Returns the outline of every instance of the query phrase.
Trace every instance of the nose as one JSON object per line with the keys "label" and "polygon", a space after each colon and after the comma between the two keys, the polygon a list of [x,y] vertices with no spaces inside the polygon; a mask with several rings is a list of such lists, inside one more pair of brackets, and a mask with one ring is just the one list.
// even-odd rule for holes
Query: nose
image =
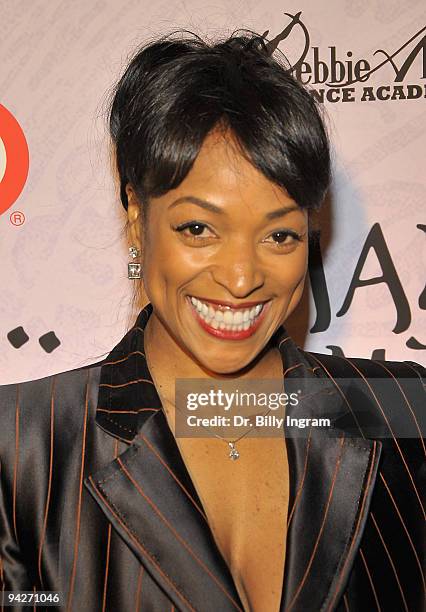
{"label": "nose", "polygon": [[216,283],[224,287],[230,294],[236,298],[245,298],[264,285],[265,279],[264,273],[260,265],[255,249],[246,243],[235,242],[227,247],[223,247],[219,256],[216,261],[216,265],[212,269],[212,275]]}

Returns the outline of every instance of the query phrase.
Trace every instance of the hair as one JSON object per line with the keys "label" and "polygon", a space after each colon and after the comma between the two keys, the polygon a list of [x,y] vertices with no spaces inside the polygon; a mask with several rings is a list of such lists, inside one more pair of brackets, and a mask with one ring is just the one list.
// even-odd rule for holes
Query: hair
{"label": "hair", "polygon": [[125,209],[128,205],[126,186],[131,185],[142,208],[148,207],[150,198],[157,197],[178,186],[188,174],[207,135],[215,128],[231,130],[240,152],[266,177],[285,190],[302,209],[316,210],[320,207],[329,184],[330,156],[328,137],[318,102],[292,74],[284,55],[278,51],[273,57],[262,36],[247,30],[239,30],[226,39],[211,43],[190,32],[174,32],[139,49],[130,61],[113,91],[109,114],[109,124],[120,185],[120,198]]}

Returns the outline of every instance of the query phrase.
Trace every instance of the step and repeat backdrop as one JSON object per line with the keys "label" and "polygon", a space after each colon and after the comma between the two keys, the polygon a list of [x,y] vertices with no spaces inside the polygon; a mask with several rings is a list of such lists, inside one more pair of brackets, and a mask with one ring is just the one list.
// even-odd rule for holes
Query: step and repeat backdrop
{"label": "step and repeat backdrop", "polygon": [[0,384],[31,380],[101,360],[128,330],[143,303],[132,307],[132,282],[127,277],[127,246],[123,232],[125,217],[113,178],[106,119],[109,94],[130,56],[142,43],[181,27],[215,40],[241,27],[267,34],[287,57],[295,74],[323,104],[333,144],[333,183],[316,225],[320,239],[310,251],[309,275],[302,302],[285,326],[300,345],[317,352],[393,360],[411,360],[426,364],[426,206],[426,8],[422,0],[306,0],[282,2],[171,0],[159,4],[142,0],[76,0],[72,3],[23,0],[2,5],[0,90]]}

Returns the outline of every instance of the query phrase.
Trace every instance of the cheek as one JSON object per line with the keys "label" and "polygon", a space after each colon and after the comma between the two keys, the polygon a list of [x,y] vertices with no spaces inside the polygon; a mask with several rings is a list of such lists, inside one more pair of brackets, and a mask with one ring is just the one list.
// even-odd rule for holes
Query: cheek
{"label": "cheek", "polygon": [[290,296],[294,290],[298,290],[301,283],[303,288],[303,282],[306,275],[308,264],[308,250],[307,245],[303,244],[293,253],[287,256],[283,256],[278,266],[275,264],[276,273],[274,274],[277,283],[281,288],[281,293],[284,292]]}
{"label": "cheek", "polygon": [[308,267],[308,249],[306,248],[303,253],[300,253],[300,257],[297,264],[291,269],[291,278],[289,281],[287,294],[288,304],[283,322],[286,320],[295,309],[299,303],[302,297],[307,273]]}
{"label": "cheek", "polygon": [[175,290],[189,282],[200,268],[200,257],[197,258],[196,250],[185,249],[178,241],[170,239],[170,235],[164,236],[159,233],[154,237],[150,237],[146,244],[145,255],[143,261],[143,275],[146,293],[151,300],[157,303],[173,301],[173,297]]}

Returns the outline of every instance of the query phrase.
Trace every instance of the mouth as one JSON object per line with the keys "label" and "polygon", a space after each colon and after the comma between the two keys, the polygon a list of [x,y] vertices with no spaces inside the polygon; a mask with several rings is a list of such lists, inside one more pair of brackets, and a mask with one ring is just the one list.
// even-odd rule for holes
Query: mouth
{"label": "mouth", "polygon": [[271,304],[271,300],[260,302],[251,302],[246,304],[230,306],[226,303],[222,304],[217,301],[202,300],[194,296],[186,296],[193,314],[200,325],[205,331],[218,338],[238,340],[244,339],[249,337],[255,333]]}

